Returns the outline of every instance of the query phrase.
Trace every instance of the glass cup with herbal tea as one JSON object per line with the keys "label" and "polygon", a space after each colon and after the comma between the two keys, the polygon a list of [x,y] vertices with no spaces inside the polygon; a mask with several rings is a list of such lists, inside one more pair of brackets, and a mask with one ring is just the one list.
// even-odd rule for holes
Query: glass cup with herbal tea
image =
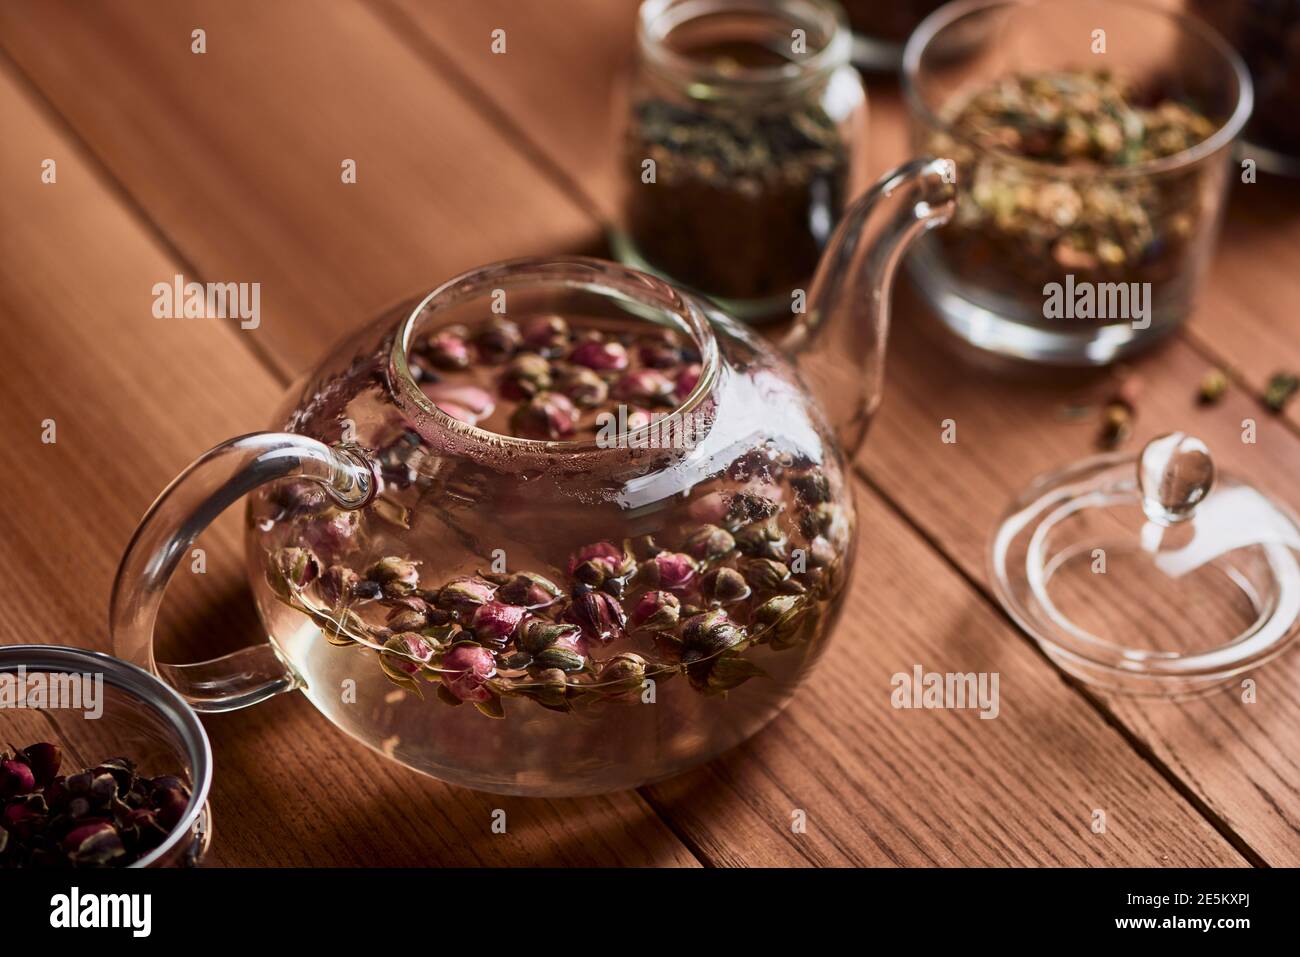
{"label": "glass cup with herbal tea", "polygon": [[1221,38],[1199,21],[1174,11],[1114,0],[1078,4],[1053,0],[966,0],[946,6],[927,19],[907,43],[903,86],[917,147],[954,159],[959,187],[958,211],[950,227],[924,242],[908,263],[918,284],[947,325],[972,344],[991,352],[1042,362],[1076,365],[1104,364],[1160,339],[1187,318],[1217,235],[1226,191],[1233,174],[1232,147],[1252,108],[1251,83],[1239,58]]}
{"label": "glass cup with herbal tea", "polygon": [[[749,738],[778,713],[823,653],[844,600],[855,546],[855,510],[844,450],[857,450],[879,401],[893,265],[912,238],[948,219],[956,202],[942,162],[920,159],[891,173],[854,203],[833,236],[802,312],[779,347],[715,308],[645,273],[589,258],[519,260],[475,269],[391,310],[336,347],[287,397],[270,431],[231,439],[199,457],[153,504],[133,536],[114,583],[111,623],[118,653],[165,677],[199,711],[226,711],[300,688],[335,725],[389,757],[446,781],[490,791],[551,796],[595,793],[637,786],[686,770]],[[270,642],[192,665],[161,664],[154,658],[153,633],[166,585],[204,525],[246,495],[248,574]]]}
{"label": "glass cup with herbal tea", "polygon": [[860,79],[849,63],[851,39],[840,9],[824,0],[646,0],[639,9],[637,60],[625,92],[626,129],[619,162],[624,211],[611,239],[618,259],[714,299],[736,318],[753,321],[790,316],[796,290],[805,290],[846,203],[861,188],[867,100]]}
{"label": "glass cup with herbal tea", "polygon": [[0,868],[85,869],[196,865],[212,838],[207,796],[210,785],[211,757],[207,738],[196,715],[173,690],[147,672],[107,655],[67,647],[19,645],[0,647]]}

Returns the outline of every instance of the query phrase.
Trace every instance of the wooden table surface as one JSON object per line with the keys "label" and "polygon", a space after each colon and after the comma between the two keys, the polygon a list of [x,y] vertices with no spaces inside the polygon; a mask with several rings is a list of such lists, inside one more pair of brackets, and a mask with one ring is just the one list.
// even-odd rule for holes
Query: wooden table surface
{"label": "wooden table surface", "polygon": [[[527,254],[597,250],[613,207],[611,90],[630,53],[634,5],[613,0],[171,0],[165,2],[6,0],[0,8],[0,450],[8,494],[0,513],[0,641],[65,643],[106,649],[109,582],[133,526],[158,491],[199,452],[234,434],[265,428],[277,396],[339,335],[394,302],[475,264]],[[387,763],[336,730],[300,695],[284,695],[246,711],[205,718],[216,756],[215,865],[1300,865],[1300,654],[1289,654],[1256,673],[1257,700],[1248,704],[1236,688],[1182,703],[1102,695],[1064,678],[1006,618],[991,596],[982,559],[989,530],[1006,504],[1034,475],[1092,451],[1098,414],[1069,418],[1062,409],[1105,399],[1115,375],[1012,377],[975,369],[946,348],[913,295],[899,289],[884,406],[857,466],[862,540],[847,612],[825,660],[782,717],[731,755],[663,785],[596,799],[548,801],[496,797],[453,788]],[[1173,427],[1203,435],[1224,465],[1300,506],[1300,401],[1279,417],[1259,401],[1270,373],[1300,366],[1300,187],[1268,180],[1237,188],[1199,308],[1183,335],[1129,366],[1143,386],[1132,446]],[[169,597],[161,657],[211,656],[258,640],[239,558],[239,515],[229,515],[203,539],[208,574],[180,576]],[[958,711],[894,711],[888,677],[917,663],[932,671],[999,671],[1002,706],[997,721]],[[195,281],[260,281],[262,325],[244,332],[231,322],[153,319],[151,286],[179,273]],[[872,80],[871,166],[879,172],[907,155],[902,115],[892,82]],[[1228,370],[1234,386],[1218,406],[1197,407],[1196,384],[1214,366]],[[491,54],[490,31],[506,29],[507,53]],[[1244,418],[1258,421],[1258,443],[1239,441]],[[508,833],[491,833],[493,809],[507,809]],[[943,419],[957,419],[959,442],[941,442]],[[356,160],[357,184],[341,184],[342,160]],[[206,30],[207,53],[191,53],[193,29]],[[57,443],[40,441],[45,419],[57,421]],[[44,160],[56,160],[56,183],[41,183]],[[806,833],[791,829],[794,808],[807,813]]]}

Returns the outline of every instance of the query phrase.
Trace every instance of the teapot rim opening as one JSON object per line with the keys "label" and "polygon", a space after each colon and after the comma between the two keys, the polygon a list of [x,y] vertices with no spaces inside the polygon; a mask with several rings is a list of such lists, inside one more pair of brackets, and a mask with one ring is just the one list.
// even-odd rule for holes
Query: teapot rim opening
{"label": "teapot rim opening", "polygon": [[[389,355],[388,374],[390,389],[400,409],[414,420],[418,431],[421,422],[430,421],[445,431],[504,449],[552,453],[604,452],[611,448],[639,448],[638,441],[679,425],[712,393],[719,374],[719,350],[711,323],[698,301],[655,276],[606,260],[582,256],[516,258],[483,265],[449,278],[417,301],[398,326]],[[674,408],[641,427],[617,431],[613,447],[602,439],[554,440],[523,438],[470,425],[443,411],[427,396],[411,373],[410,356],[418,336],[417,327],[434,313],[488,295],[498,289],[548,287],[602,296],[631,306],[640,322],[655,323],[646,313],[652,312],[676,322],[695,344],[700,354],[700,376],[693,390]]]}

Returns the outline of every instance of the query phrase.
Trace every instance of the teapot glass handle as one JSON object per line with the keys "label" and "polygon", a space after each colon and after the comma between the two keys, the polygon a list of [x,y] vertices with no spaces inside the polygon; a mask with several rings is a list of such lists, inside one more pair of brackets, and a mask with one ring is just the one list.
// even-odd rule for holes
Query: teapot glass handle
{"label": "teapot glass handle", "polygon": [[375,493],[376,478],[365,456],[348,446],[329,446],[307,437],[286,433],[253,433],[219,444],[191,464],[160,495],[145,514],[130,541],[114,581],[110,612],[110,628],[116,655],[150,671],[169,683],[199,712],[223,712],[248,706],[297,685],[296,677],[267,641],[216,659],[184,665],[158,664],[154,658],[153,639],[156,619],[167,583],[201,532],[226,508],[264,483],[287,477],[318,482],[338,506],[354,510],[367,504]]}

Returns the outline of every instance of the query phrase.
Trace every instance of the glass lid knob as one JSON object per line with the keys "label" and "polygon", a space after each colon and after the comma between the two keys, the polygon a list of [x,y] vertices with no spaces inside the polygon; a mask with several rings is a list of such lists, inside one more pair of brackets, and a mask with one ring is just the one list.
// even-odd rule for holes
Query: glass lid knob
{"label": "glass lid knob", "polygon": [[1151,521],[1168,526],[1190,519],[1197,506],[1208,494],[1215,480],[1215,468],[1207,446],[1199,439],[1182,432],[1173,432],[1153,438],[1143,449],[1137,461],[1138,482],[1144,512]]}

